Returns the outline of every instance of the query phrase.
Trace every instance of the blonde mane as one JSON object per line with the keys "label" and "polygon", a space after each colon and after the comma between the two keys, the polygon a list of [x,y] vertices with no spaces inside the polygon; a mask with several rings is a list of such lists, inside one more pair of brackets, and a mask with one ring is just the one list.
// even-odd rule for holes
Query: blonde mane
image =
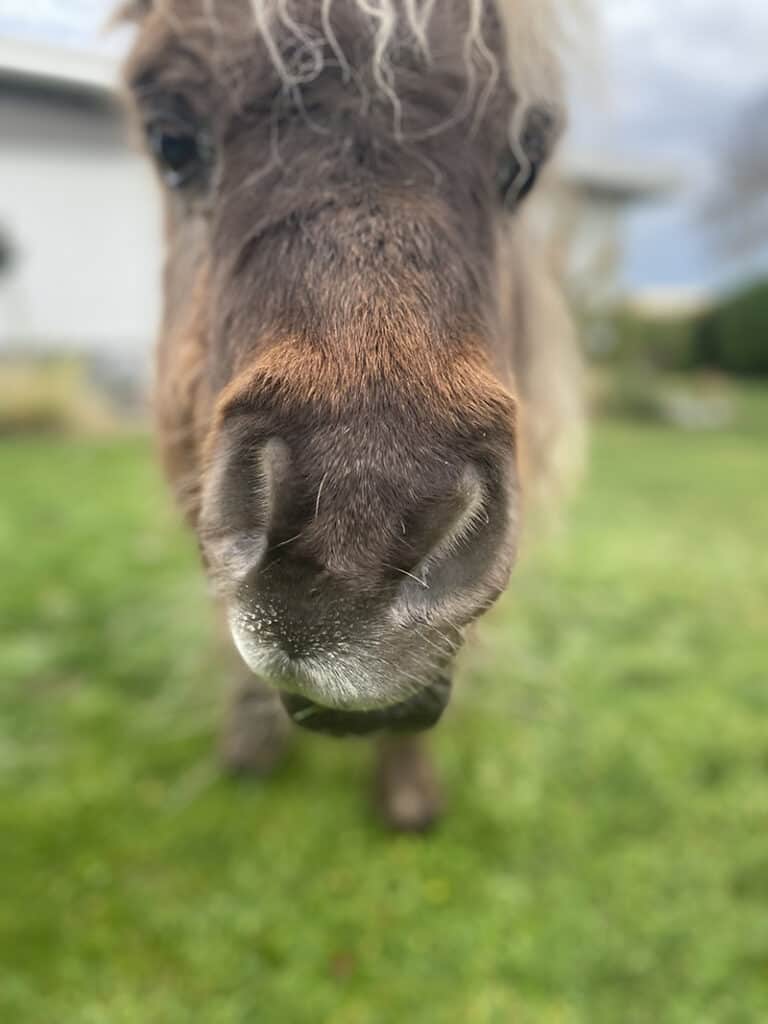
{"label": "blonde mane", "polygon": [[[429,27],[438,9],[451,2],[465,26],[462,42],[469,90],[480,94],[472,98],[481,105],[503,73],[518,100],[516,122],[532,105],[543,105],[555,114],[563,108],[563,63],[589,34],[591,0],[347,0],[371,24],[373,36],[373,79],[394,106],[398,106],[391,55],[403,38],[409,37],[428,61],[432,59]],[[322,33],[300,23],[295,0],[248,0],[255,29],[260,35],[276,68],[288,88],[308,83],[322,73],[330,49],[345,75],[355,74],[348,56],[343,51],[333,27],[334,10],[342,0],[315,0],[320,9]],[[174,23],[173,0],[126,0],[117,17],[135,19],[152,9]],[[505,67],[501,68],[494,52],[499,50],[485,38],[485,14],[489,7],[496,12],[504,32]],[[199,0],[201,13],[215,33],[222,29],[221,0]],[[290,56],[286,55],[284,39],[294,40]],[[483,71],[482,88],[477,88],[479,70]]]}
{"label": "blonde mane", "polygon": [[[583,14],[584,0],[456,0],[457,13],[465,10],[466,27],[463,48],[469,81],[474,83],[477,67],[484,67],[492,85],[503,71],[512,89],[525,106],[541,103],[554,110],[562,103],[561,52],[573,19]],[[325,47],[331,48],[342,69],[349,71],[349,63],[334,33],[332,21],[333,7],[339,0],[320,0],[324,38],[316,36],[294,19],[291,0],[249,0],[256,26],[276,67],[287,85],[297,85],[311,80],[323,70]],[[370,20],[374,35],[374,77],[384,92],[395,99],[390,54],[399,38],[409,34],[427,59],[431,58],[429,28],[440,0],[349,0],[362,15]],[[503,26],[507,59],[502,70],[484,35],[484,12],[489,4],[493,5]],[[302,58],[300,67],[289,66],[277,40],[276,27],[296,39]],[[204,0],[213,21],[217,0]]]}

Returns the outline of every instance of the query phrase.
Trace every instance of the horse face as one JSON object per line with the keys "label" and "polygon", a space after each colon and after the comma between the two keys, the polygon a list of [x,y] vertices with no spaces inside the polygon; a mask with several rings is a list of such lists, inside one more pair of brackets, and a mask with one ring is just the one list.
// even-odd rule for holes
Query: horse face
{"label": "horse face", "polygon": [[[540,110],[524,121],[522,141],[512,149],[506,139],[515,101],[498,70],[504,58],[492,4],[483,9],[484,29],[496,42],[495,54],[453,3],[433,15],[428,46],[416,37],[396,67],[382,63],[367,4],[340,3],[332,26],[314,4],[297,4],[293,17],[253,26],[251,4],[221,6],[220,17],[205,17],[211,5],[178,0],[146,11],[129,72],[144,131],[166,185],[169,237],[166,321],[160,352],[159,418],[169,467],[199,536],[204,560],[226,606],[233,639],[247,665],[281,689],[290,712],[307,727],[362,732],[385,725],[416,729],[436,722],[448,699],[450,668],[466,626],[490,606],[506,585],[515,555],[518,519],[516,402],[511,389],[505,304],[499,294],[502,225],[548,151],[555,122]],[[292,71],[299,42],[315,62],[312,71]],[[480,39],[489,64],[479,73],[471,46]]]}

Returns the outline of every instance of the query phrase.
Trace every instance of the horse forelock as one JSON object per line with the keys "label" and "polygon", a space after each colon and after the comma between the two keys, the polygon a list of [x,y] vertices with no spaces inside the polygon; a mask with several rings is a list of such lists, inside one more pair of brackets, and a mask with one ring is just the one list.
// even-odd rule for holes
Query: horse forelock
{"label": "horse forelock", "polygon": [[[563,104],[563,55],[580,33],[578,26],[587,23],[590,0],[310,0],[243,0],[241,16],[248,18],[250,25],[239,23],[238,31],[250,29],[260,37],[272,64],[286,88],[299,88],[318,78],[331,61],[350,77],[357,75],[359,55],[351,52],[338,29],[338,20],[350,14],[369,29],[371,78],[376,86],[398,110],[397,63],[404,46],[420,53],[426,63],[440,57],[446,33],[434,31],[438,22],[448,11],[455,27],[454,45],[462,58],[467,86],[474,102],[482,106],[495,82],[505,79],[517,100],[514,126],[518,131],[528,108],[540,104],[559,114]],[[221,41],[225,53],[228,23],[234,9],[229,0],[132,0],[123,10],[123,15],[136,19],[151,11],[178,33],[189,39],[199,26]],[[502,40],[491,35],[500,28]]]}

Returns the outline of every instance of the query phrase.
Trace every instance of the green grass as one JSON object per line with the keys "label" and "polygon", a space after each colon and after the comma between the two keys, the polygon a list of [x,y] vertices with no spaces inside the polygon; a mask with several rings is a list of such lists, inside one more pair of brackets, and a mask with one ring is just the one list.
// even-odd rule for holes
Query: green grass
{"label": "green grass", "polygon": [[369,747],[303,736],[282,772],[268,784],[238,784],[219,778],[212,751],[224,683],[206,619],[206,599],[192,542],[177,528],[145,443],[14,442],[0,448],[0,999],[0,1021],[10,1024],[381,1024],[416,1021],[428,1024],[640,1024],[754,1024],[768,1019],[768,394],[754,391],[737,427],[705,436],[605,423],[596,430],[592,476],[562,533],[521,565],[508,598],[489,617],[463,659],[461,692],[434,740],[451,803],[440,832],[424,840],[382,835],[366,804]]}

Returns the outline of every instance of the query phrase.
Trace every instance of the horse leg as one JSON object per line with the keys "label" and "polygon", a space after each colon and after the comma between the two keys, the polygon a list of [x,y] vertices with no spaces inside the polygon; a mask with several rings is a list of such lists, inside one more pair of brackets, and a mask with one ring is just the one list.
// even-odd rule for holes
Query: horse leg
{"label": "horse leg", "polygon": [[233,689],[220,738],[220,758],[225,769],[231,774],[261,776],[271,773],[281,759],[286,749],[292,729],[291,724],[276,693],[260,679],[241,668],[241,673]]}
{"label": "horse leg", "polygon": [[388,826],[394,830],[406,832],[422,832],[433,826],[441,814],[443,801],[425,740],[417,735],[387,735],[376,740],[375,801],[378,812]]}

